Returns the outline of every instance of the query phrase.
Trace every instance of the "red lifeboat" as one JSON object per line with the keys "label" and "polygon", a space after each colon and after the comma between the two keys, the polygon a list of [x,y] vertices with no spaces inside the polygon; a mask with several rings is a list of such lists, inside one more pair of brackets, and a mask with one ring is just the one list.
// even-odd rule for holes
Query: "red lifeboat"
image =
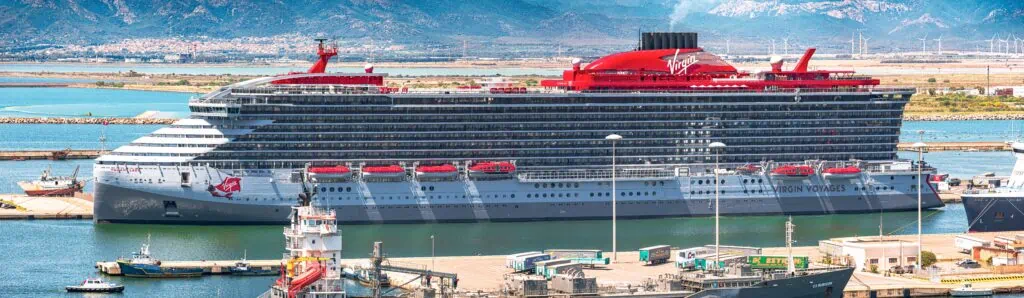
{"label": "red lifeboat", "polygon": [[309,167],[308,171],[311,177],[318,178],[347,178],[351,177],[352,172],[348,167],[341,165],[335,165],[333,166],[317,166]]}
{"label": "red lifeboat", "polygon": [[761,170],[761,167],[757,165],[751,164],[747,164],[736,168],[737,173],[738,172],[744,174],[752,174],[757,172]]}
{"label": "red lifeboat", "polygon": [[771,171],[771,175],[778,178],[806,179],[815,173],[814,169],[810,166],[802,165],[792,166],[794,165],[786,165],[777,168]]}
{"label": "red lifeboat", "polygon": [[456,176],[458,173],[458,169],[454,165],[448,164],[443,164],[439,165],[423,165],[417,166],[415,170],[417,177],[430,178],[448,178]]}
{"label": "red lifeboat", "polygon": [[510,175],[516,171],[515,165],[510,162],[505,161],[497,162],[492,162],[488,161],[486,162],[479,162],[474,164],[469,167],[468,171],[471,176],[478,177],[502,177]]}
{"label": "red lifeboat", "polygon": [[405,175],[405,170],[403,167],[396,165],[387,165],[383,166],[366,166],[362,167],[361,171],[361,175],[366,178],[373,177],[377,177],[394,178],[401,177]]}
{"label": "red lifeboat", "polygon": [[823,176],[826,178],[842,179],[843,178],[852,178],[859,177],[862,171],[861,169],[855,166],[846,166],[848,167],[834,168],[829,168],[823,171]]}

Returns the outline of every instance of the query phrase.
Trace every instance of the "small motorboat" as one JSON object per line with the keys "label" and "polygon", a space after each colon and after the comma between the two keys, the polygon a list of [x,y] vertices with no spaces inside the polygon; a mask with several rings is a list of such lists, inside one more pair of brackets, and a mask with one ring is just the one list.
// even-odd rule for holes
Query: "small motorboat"
{"label": "small motorboat", "polygon": [[98,278],[87,278],[82,284],[73,286],[66,286],[65,288],[67,292],[103,293],[118,293],[123,292],[125,286],[104,281]]}
{"label": "small motorboat", "polygon": [[265,269],[257,267],[253,267],[250,263],[246,258],[247,252],[243,256],[243,258],[236,262],[234,266],[229,269],[232,275],[245,276],[266,276],[277,275],[278,272],[273,270]]}
{"label": "small motorboat", "polygon": [[986,288],[975,288],[969,283],[967,283],[958,288],[950,290],[950,295],[954,297],[966,297],[985,296],[989,296],[993,295],[993,290]]}

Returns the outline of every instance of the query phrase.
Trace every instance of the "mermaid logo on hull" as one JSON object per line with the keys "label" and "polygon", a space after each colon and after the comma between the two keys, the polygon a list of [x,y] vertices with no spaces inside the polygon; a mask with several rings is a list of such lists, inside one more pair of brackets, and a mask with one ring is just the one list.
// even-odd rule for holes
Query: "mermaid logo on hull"
{"label": "mermaid logo on hull", "polygon": [[210,185],[207,190],[212,196],[217,197],[222,197],[230,199],[232,198],[233,193],[241,191],[241,178],[237,177],[226,177],[220,184],[214,185]]}

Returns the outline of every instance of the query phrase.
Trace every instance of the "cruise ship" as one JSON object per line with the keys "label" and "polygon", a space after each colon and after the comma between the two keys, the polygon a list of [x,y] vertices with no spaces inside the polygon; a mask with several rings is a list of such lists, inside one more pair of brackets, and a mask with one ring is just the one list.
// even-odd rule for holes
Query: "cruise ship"
{"label": "cruise ship", "polygon": [[993,189],[967,190],[961,196],[968,222],[968,232],[1024,231],[1024,208],[1024,143],[1014,141],[1011,145],[1011,149],[1016,160],[1007,184]]}
{"label": "cruise ship", "polygon": [[[713,216],[717,188],[721,215],[868,213],[882,211],[917,210],[917,166],[932,174],[933,168],[896,158],[903,111],[915,89],[879,87],[879,80],[846,71],[813,70],[809,65],[814,49],[809,49],[791,69],[776,57],[761,72],[742,72],[717,56],[698,47],[696,33],[659,32],[641,34],[636,49],[599,58],[585,65],[575,59],[559,79],[544,80],[537,86],[436,89],[408,88],[392,82],[368,64],[364,73],[329,73],[325,68],[337,50],[320,42],[317,61],[308,71],[255,79],[226,86],[188,102],[191,115],[97,158],[94,168],[95,198],[94,219],[98,222],[199,224],[285,224],[291,207],[305,191],[315,191],[315,203],[335,210],[341,223],[519,221],[611,218],[614,200],[619,218]],[[933,189],[924,182],[923,208],[944,206]]]}

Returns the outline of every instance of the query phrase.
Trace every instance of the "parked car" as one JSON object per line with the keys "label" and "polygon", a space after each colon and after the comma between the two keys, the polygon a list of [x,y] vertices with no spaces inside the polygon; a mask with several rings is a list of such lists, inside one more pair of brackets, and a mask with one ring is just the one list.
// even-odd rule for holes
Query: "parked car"
{"label": "parked car", "polygon": [[962,260],[957,262],[956,265],[963,268],[979,268],[981,267],[980,263],[977,262],[971,259],[964,259]]}
{"label": "parked car", "polygon": [[961,182],[962,181],[958,178],[951,178],[948,180],[948,184],[951,186],[960,186]]}
{"label": "parked car", "polygon": [[888,269],[889,273],[899,274],[903,274],[905,273],[905,269],[901,266],[896,265],[898,266],[892,266],[889,270]]}

